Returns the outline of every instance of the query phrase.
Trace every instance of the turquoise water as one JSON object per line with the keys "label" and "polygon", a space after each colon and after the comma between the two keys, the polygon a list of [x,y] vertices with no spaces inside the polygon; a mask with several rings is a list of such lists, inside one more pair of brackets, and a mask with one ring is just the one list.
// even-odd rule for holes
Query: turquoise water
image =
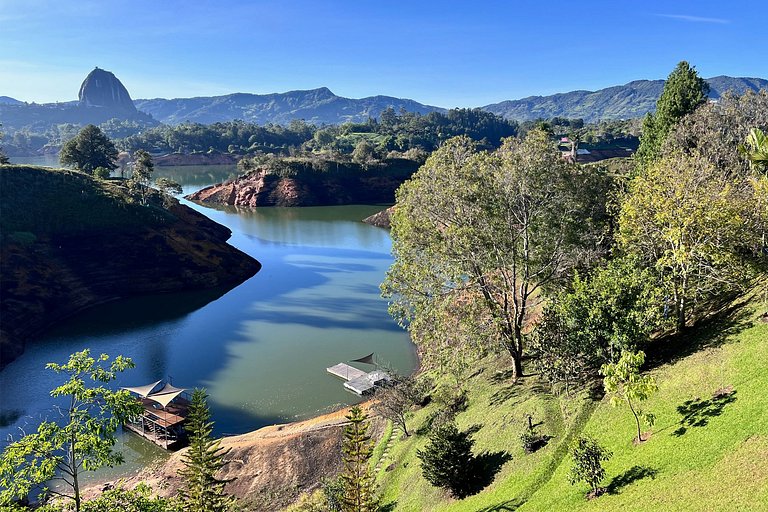
{"label": "turquoise water", "polygon": [[[359,222],[382,206],[238,209],[229,207],[214,209],[186,203],[234,231],[230,243],[259,260],[264,266],[257,275],[230,291],[217,290],[133,298],[99,306],[67,321],[27,348],[25,354],[0,372],[0,407],[4,425],[0,430],[3,439],[53,414],[49,390],[57,384],[56,376],[43,368],[48,361],[65,361],[70,353],[84,348],[132,357],[138,367],[120,376],[119,385],[134,386],[170,377],[176,387],[206,387],[217,434],[237,434],[270,424],[306,418],[360,400],[344,390],[340,381],[326,373],[325,367],[375,352],[379,361],[406,373],[417,366],[414,348],[408,337],[388,315],[386,302],[379,297],[378,286],[391,262],[389,232]],[[175,177],[188,192],[236,173],[232,165],[205,169],[194,167],[159,168],[157,174]],[[125,473],[165,456],[161,450],[131,434],[123,434],[121,444],[129,463],[115,472],[104,472],[101,476]]]}

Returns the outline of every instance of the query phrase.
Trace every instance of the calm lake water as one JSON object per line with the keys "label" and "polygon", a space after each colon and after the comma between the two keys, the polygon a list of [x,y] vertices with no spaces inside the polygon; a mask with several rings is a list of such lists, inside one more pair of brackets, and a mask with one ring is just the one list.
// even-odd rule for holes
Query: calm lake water
{"label": "calm lake water", "polygon": [[[31,431],[39,420],[54,413],[48,392],[59,382],[54,374],[43,367],[50,361],[64,362],[70,353],[90,347],[94,353],[131,356],[138,367],[121,375],[117,385],[139,385],[170,377],[174,385],[187,388],[206,387],[217,435],[237,434],[270,424],[306,418],[360,400],[344,390],[340,381],[325,372],[327,366],[375,352],[379,360],[403,372],[413,371],[418,363],[410,339],[388,315],[386,302],[379,297],[378,286],[391,262],[389,232],[359,222],[363,218],[380,210],[381,206],[239,209],[231,207],[209,208],[184,202],[234,231],[230,243],[261,261],[263,268],[256,276],[228,292],[218,290],[127,299],[94,308],[63,324],[26,348],[26,353],[0,372],[0,431],[3,441],[23,428]],[[234,166],[159,167],[156,174],[180,181],[186,193],[237,174]],[[101,479],[135,471],[137,467],[167,456],[147,441],[126,432],[119,443],[129,463],[115,471],[101,472]]]}

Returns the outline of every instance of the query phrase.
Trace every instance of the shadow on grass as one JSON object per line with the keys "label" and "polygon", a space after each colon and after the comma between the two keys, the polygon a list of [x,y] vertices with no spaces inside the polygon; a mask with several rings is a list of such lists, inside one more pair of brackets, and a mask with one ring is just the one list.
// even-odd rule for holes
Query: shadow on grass
{"label": "shadow on grass", "polygon": [[392,501],[385,504],[380,505],[378,509],[379,512],[392,512],[396,509],[397,505],[397,501]]}
{"label": "shadow on grass", "polygon": [[704,400],[697,398],[686,401],[677,407],[677,411],[682,417],[680,421],[680,426],[671,434],[678,437],[683,435],[687,432],[688,428],[695,427],[703,427],[708,425],[710,418],[716,417],[722,414],[723,409],[729,404],[736,400],[736,391],[734,390],[729,393],[715,396],[710,399]]}
{"label": "shadow on grass", "polygon": [[517,498],[509,500],[477,510],[476,512],[510,512],[515,511],[525,503],[525,500],[520,498]]}
{"label": "shadow on grass", "polygon": [[505,369],[507,370],[497,371],[489,378],[490,382],[494,384],[500,384],[509,380],[513,377],[514,373],[513,369]]}
{"label": "shadow on grass", "polygon": [[658,474],[658,470],[645,466],[640,466],[636,465],[623,473],[614,477],[608,485],[606,491],[610,494],[618,494],[622,488],[631,484],[636,481],[647,478],[655,479],[656,475]]}
{"label": "shadow on grass", "polygon": [[[653,341],[645,352],[650,355],[647,364],[650,369],[668,363],[673,363],[703,349],[719,347],[727,343],[729,338],[749,326],[751,313],[748,308],[742,308],[750,299],[746,297],[722,307],[719,312],[700,321],[680,334],[676,335],[663,336]],[[713,305],[712,310],[716,309]]]}
{"label": "shadow on grass", "polygon": [[483,452],[475,457],[475,471],[476,479],[471,489],[469,494],[475,494],[479,492],[490,484],[505,463],[511,460],[511,455],[503,451],[497,452]]}
{"label": "shadow on grass", "polygon": [[521,392],[523,388],[520,384],[512,384],[502,388],[497,391],[490,397],[489,401],[490,405],[495,406],[501,405],[506,402],[510,399],[520,396]]}

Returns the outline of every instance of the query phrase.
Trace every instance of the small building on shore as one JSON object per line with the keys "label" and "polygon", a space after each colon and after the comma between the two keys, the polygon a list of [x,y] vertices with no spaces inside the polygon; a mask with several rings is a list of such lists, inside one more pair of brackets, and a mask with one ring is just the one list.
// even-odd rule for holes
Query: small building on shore
{"label": "small building on shore", "polygon": [[176,387],[161,380],[142,386],[121,388],[135,395],[143,408],[142,414],[129,420],[124,424],[125,428],[151,441],[161,447],[168,450],[175,450],[184,446],[188,440],[184,428],[189,410],[190,398],[185,389]]}

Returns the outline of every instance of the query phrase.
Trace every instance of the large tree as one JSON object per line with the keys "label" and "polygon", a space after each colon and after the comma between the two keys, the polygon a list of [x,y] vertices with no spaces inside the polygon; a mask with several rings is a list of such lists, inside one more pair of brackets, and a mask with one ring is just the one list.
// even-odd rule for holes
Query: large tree
{"label": "large tree", "polygon": [[681,61],[667,78],[663,91],[656,105],[656,112],[648,114],[644,120],[640,143],[636,156],[642,166],[647,166],[660,155],[662,145],[668,135],[679,121],[685,116],[707,101],[709,86],[705,80],[699,77],[694,67],[685,61]]}
{"label": "large tree", "polygon": [[712,297],[726,291],[738,289],[751,275],[744,257],[757,244],[756,233],[745,220],[752,215],[754,197],[746,188],[737,186],[733,178],[700,157],[676,153],[657,160],[642,174],[633,179],[627,196],[622,203],[619,219],[619,242],[623,250],[644,260],[647,266],[654,269],[660,284],[667,292],[669,302],[675,315],[677,331],[682,331],[690,317],[692,302]]}
{"label": "large tree", "polygon": [[114,391],[105,385],[117,378],[118,373],[134,366],[130,359],[119,356],[110,362],[106,353],[94,358],[87,349],[71,355],[66,364],[49,363],[46,368],[67,376],[66,382],[51,391],[51,397],[64,399],[64,404],[59,408],[61,418],[47,419],[40,424],[36,433],[28,434],[5,447],[0,459],[0,505],[9,503],[15,498],[25,498],[36,486],[52,480],[60,481],[63,485],[50,493],[70,499],[74,502],[74,509],[79,512],[81,507],[81,477],[84,471],[93,471],[105,466],[113,466],[123,461],[121,454],[112,451],[117,440],[114,434],[125,420],[142,412],[141,405],[124,390]]}
{"label": "large tree", "polygon": [[101,167],[111,170],[117,169],[118,151],[113,143],[96,125],[88,124],[75,137],[63,144],[60,153],[60,164],[72,166],[91,175],[96,168]]}
{"label": "large tree", "polygon": [[233,503],[233,499],[225,493],[224,487],[230,480],[220,479],[216,475],[226,464],[224,457],[229,452],[220,446],[221,439],[212,439],[213,426],[207,404],[207,396],[205,390],[195,389],[192,395],[186,427],[190,442],[189,448],[182,455],[183,468],[177,472],[184,478],[185,482],[179,493],[184,510],[192,512],[202,510],[210,512],[222,512],[228,510]]}
{"label": "large tree", "polygon": [[486,344],[503,347],[512,356],[514,376],[521,376],[524,333],[530,316],[542,299],[544,290],[564,275],[576,260],[577,248],[594,240],[588,232],[597,225],[584,220],[594,212],[591,202],[604,201],[605,197],[588,197],[580,191],[593,177],[565,161],[543,131],[534,130],[523,140],[509,139],[494,153],[476,152],[474,143],[466,137],[455,137],[433,153],[422,168],[398,190],[392,225],[394,262],[382,286],[383,294],[392,299],[390,311],[403,325],[407,325],[416,343],[422,345],[427,360],[444,339],[462,336],[469,343],[485,340]]}
{"label": "large tree", "polygon": [[134,155],[133,169],[129,183],[132,190],[139,194],[142,203],[146,203],[146,199],[152,179],[154,171],[154,165],[150,154],[144,150],[138,150]]}

